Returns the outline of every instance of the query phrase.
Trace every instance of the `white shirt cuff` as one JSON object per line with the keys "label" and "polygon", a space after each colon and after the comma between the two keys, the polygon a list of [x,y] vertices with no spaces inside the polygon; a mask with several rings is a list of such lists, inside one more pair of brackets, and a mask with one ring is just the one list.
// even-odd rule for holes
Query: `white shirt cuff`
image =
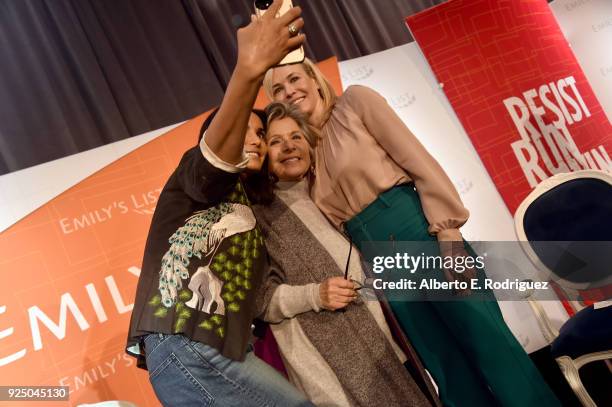
{"label": "white shirt cuff", "polygon": [[232,164],[225,161],[218,157],[208,146],[205,141],[206,137],[206,133],[205,132],[200,142],[200,149],[205,159],[212,165],[217,168],[230,173],[235,173],[240,172],[246,168],[249,158],[242,151],[242,161],[237,164]]}
{"label": "white shirt cuff", "polygon": [[320,296],[320,282],[319,284],[313,283],[309,284],[310,297],[310,301],[313,311],[317,312],[317,313],[321,311],[322,309],[322,302]]}

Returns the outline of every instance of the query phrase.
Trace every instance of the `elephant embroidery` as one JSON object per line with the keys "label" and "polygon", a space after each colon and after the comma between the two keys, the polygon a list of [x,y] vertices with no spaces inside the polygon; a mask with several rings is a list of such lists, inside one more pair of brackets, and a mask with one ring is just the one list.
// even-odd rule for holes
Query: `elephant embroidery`
{"label": "elephant embroidery", "polygon": [[192,298],[184,304],[191,308],[210,314],[213,304],[217,305],[214,314],[225,315],[225,306],[224,301],[221,297],[223,282],[214,275],[208,266],[204,267],[199,267],[196,272],[191,278],[188,287],[193,293]]}

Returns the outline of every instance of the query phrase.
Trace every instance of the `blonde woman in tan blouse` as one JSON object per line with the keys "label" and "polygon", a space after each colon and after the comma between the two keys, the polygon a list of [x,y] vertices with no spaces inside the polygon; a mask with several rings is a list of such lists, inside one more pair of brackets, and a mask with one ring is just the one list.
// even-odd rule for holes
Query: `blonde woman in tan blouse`
{"label": "blonde woman in tan blouse", "polygon": [[[366,241],[440,241],[440,255],[463,255],[473,253],[469,245],[463,243],[459,228],[467,221],[468,213],[448,176],[378,93],[365,86],[350,86],[341,97],[336,97],[332,87],[312,62],[306,59],[302,64],[281,66],[269,70],[264,79],[264,87],[271,99],[295,105],[309,117],[309,122],[321,131],[315,150],[314,180],[310,193],[317,206],[336,227],[345,229],[357,247],[362,248]],[[416,302],[391,302],[391,307],[419,355],[439,386],[440,398],[445,406],[501,405],[508,406],[556,406],[560,405],[506,325],[492,294],[488,301]],[[447,271],[440,271],[441,278],[462,280],[476,278],[475,274],[462,275]]]}

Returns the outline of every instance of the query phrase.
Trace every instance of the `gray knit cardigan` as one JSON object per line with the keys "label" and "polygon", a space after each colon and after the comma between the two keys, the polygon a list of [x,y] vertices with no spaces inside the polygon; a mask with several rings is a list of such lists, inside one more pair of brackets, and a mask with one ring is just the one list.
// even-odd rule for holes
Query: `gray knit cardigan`
{"label": "gray knit cardigan", "polygon": [[[356,406],[422,406],[441,405],[428,377],[414,350],[402,334],[399,343],[406,354],[413,376],[401,363],[364,303],[353,303],[342,312],[307,312],[296,316],[308,338],[335,373],[351,403]],[[275,198],[269,206],[254,205],[253,210],[263,233],[274,272],[270,273],[262,288],[259,303],[264,306],[269,302],[276,287],[281,284],[302,285],[321,282],[330,277],[344,275],[326,250],[298,217],[280,199]],[[396,321],[389,321],[394,334],[398,334]],[[386,313],[387,318],[393,314]]]}

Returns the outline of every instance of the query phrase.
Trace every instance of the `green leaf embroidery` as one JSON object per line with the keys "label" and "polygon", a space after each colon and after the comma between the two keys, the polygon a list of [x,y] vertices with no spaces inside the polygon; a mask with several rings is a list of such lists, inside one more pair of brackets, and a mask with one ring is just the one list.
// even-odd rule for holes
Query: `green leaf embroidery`
{"label": "green leaf embroidery", "polygon": [[241,286],[243,284],[244,280],[244,278],[238,275],[234,277],[233,281],[237,286]]}
{"label": "green leaf embroidery", "polygon": [[186,319],[178,319],[176,322],[174,331],[175,333],[182,332],[184,327],[185,327],[186,321]]}
{"label": "green leaf embroidery", "polygon": [[215,327],[214,326],[209,320],[203,322],[198,325],[199,327],[207,330],[211,330]]}
{"label": "green leaf embroidery", "polygon": [[179,299],[183,301],[187,301],[191,299],[193,294],[191,291],[192,290],[185,289],[183,290],[181,290],[179,294]]}
{"label": "green leaf embroidery", "polygon": [[218,327],[215,331],[215,332],[219,337],[223,338],[225,335],[225,328],[223,327]]}
{"label": "green leaf embroidery", "polygon": [[158,306],[161,302],[161,296],[159,295],[155,295],[155,296],[151,298],[151,300],[147,303],[151,306]]}
{"label": "green leaf embroidery", "polygon": [[160,307],[155,311],[154,316],[159,318],[163,318],[167,316],[168,310],[168,309],[164,307]]}
{"label": "green leaf embroidery", "polygon": [[241,251],[240,256],[243,260],[244,261],[248,259],[250,259],[252,252],[252,248],[245,248]]}
{"label": "green leaf embroidery", "polygon": [[211,317],[210,320],[211,321],[217,325],[221,325],[223,321],[223,318],[219,315],[215,315]]}
{"label": "green leaf embroidery", "polygon": [[220,276],[223,280],[228,281],[232,279],[233,278],[233,274],[232,273],[228,271],[224,271]]}
{"label": "green leaf embroidery", "polygon": [[239,274],[243,274],[246,268],[245,268],[244,264],[240,263],[237,263],[235,267],[235,271]]}

